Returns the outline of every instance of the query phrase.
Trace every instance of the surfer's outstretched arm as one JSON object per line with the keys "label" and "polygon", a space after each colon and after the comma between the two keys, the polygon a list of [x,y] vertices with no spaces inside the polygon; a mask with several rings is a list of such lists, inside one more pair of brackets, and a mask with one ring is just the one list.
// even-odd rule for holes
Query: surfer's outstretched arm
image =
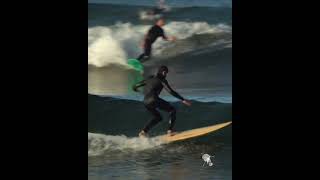
{"label": "surfer's outstretched arm", "polygon": [[183,98],[182,96],[172,89],[167,80],[164,80],[162,83],[165,89],[173,96],[179,99],[186,105],[191,106],[191,102]]}
{"label": "surfer's outstretched arm", "polygon": [[169,37],[164,34],[162,37],[164,40],[169,41],[176,41],[177,39],[177,38],[173,36],[169,36]]}
{"label": "surfer's outstretched arm", "polygon": [[161,35],[161,38],[162,36],[163,40],[170,41],[176,41],[176,37],[172,36],[165,36],[167,35],[163,32]]}
{"label": "surfer's outstretched arm", "polygon": [[186,100],[184,98],[175,91],[172,89],[167,80],[164,80],[162,84],[163,84],[164,88],[173,96],[183,101],[184,100]]}
{"label": "surfer's outstretched arm", "polygon": [[164,32],[163,30],[161,33],[161,38],[162,36],[163,40],[167,40],[168,42],[168,38]]}
{"label": "surfer's outstretched arm", "polygon": [[176,37],[172,36],[167,36],[165,32],[164,33],[163,29],[160,35],[163,39],[163,40],[170,41],[175,41],[178,39]]}

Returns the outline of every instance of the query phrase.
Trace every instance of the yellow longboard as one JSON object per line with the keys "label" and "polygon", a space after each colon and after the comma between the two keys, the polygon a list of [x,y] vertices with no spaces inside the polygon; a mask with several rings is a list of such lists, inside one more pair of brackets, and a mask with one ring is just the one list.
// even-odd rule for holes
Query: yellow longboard
{"label": "yellow longboard", "polygon": [[206,127],[189,130],[180,132],[172,136],[166,135],[164,135],[160,136],[160,138],[168,143],[176,141],[178,141],[191,138],[200,136],[205,135],[209,133],[213,132],[226,126],[232,123],[231,121],[229,122],[223,123],[210,126]]}

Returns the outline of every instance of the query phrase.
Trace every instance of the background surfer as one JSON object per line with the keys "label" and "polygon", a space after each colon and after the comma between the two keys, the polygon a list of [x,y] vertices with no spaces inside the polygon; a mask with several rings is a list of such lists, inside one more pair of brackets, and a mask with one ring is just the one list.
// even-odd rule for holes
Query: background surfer
{"label": "background surfer", "polygon": [[151,54],[152,48],[152,44],[156,41],[158,37],[162,37],[165,40],[170,41],[174,41],[177,39],[173,36],[167,37],[165,34],[163,29],[162,28],[165,24],[165,22],[163,18],[162,18],[158,20],[157,20],[156,24],[150,28],[146,35],[145,36],[143,41],[141,45],[144,51],[137,59],[141,62],[144,62],[149,59]]}

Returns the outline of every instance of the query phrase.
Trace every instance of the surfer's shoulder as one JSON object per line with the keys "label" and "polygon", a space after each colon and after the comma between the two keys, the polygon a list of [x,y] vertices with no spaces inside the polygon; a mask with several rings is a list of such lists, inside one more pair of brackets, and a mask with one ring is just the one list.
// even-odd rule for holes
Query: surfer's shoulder
{"label": "surfer's shoulder", "polygon": [[168,84],[168,80],[167,82],[166,78],[162,78],[158,77],[159,80],[163,83]]}

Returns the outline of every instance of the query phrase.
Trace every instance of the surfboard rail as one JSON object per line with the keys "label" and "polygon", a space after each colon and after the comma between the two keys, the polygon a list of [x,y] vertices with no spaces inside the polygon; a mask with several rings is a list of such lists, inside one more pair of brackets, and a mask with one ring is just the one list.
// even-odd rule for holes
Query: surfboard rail
{"label": "surfboard rail", "polygon": [[170,142],[172,142],[187,139],[195,137],[197,137],[205,135],[220,129],[229,125],[233,122],[231,121],[223,123],[222,123],[210,126],[200,128],[179,132],[176,134],[172,136],[166,135],[162,135],[160,138],[165,141],[169,143]]}

